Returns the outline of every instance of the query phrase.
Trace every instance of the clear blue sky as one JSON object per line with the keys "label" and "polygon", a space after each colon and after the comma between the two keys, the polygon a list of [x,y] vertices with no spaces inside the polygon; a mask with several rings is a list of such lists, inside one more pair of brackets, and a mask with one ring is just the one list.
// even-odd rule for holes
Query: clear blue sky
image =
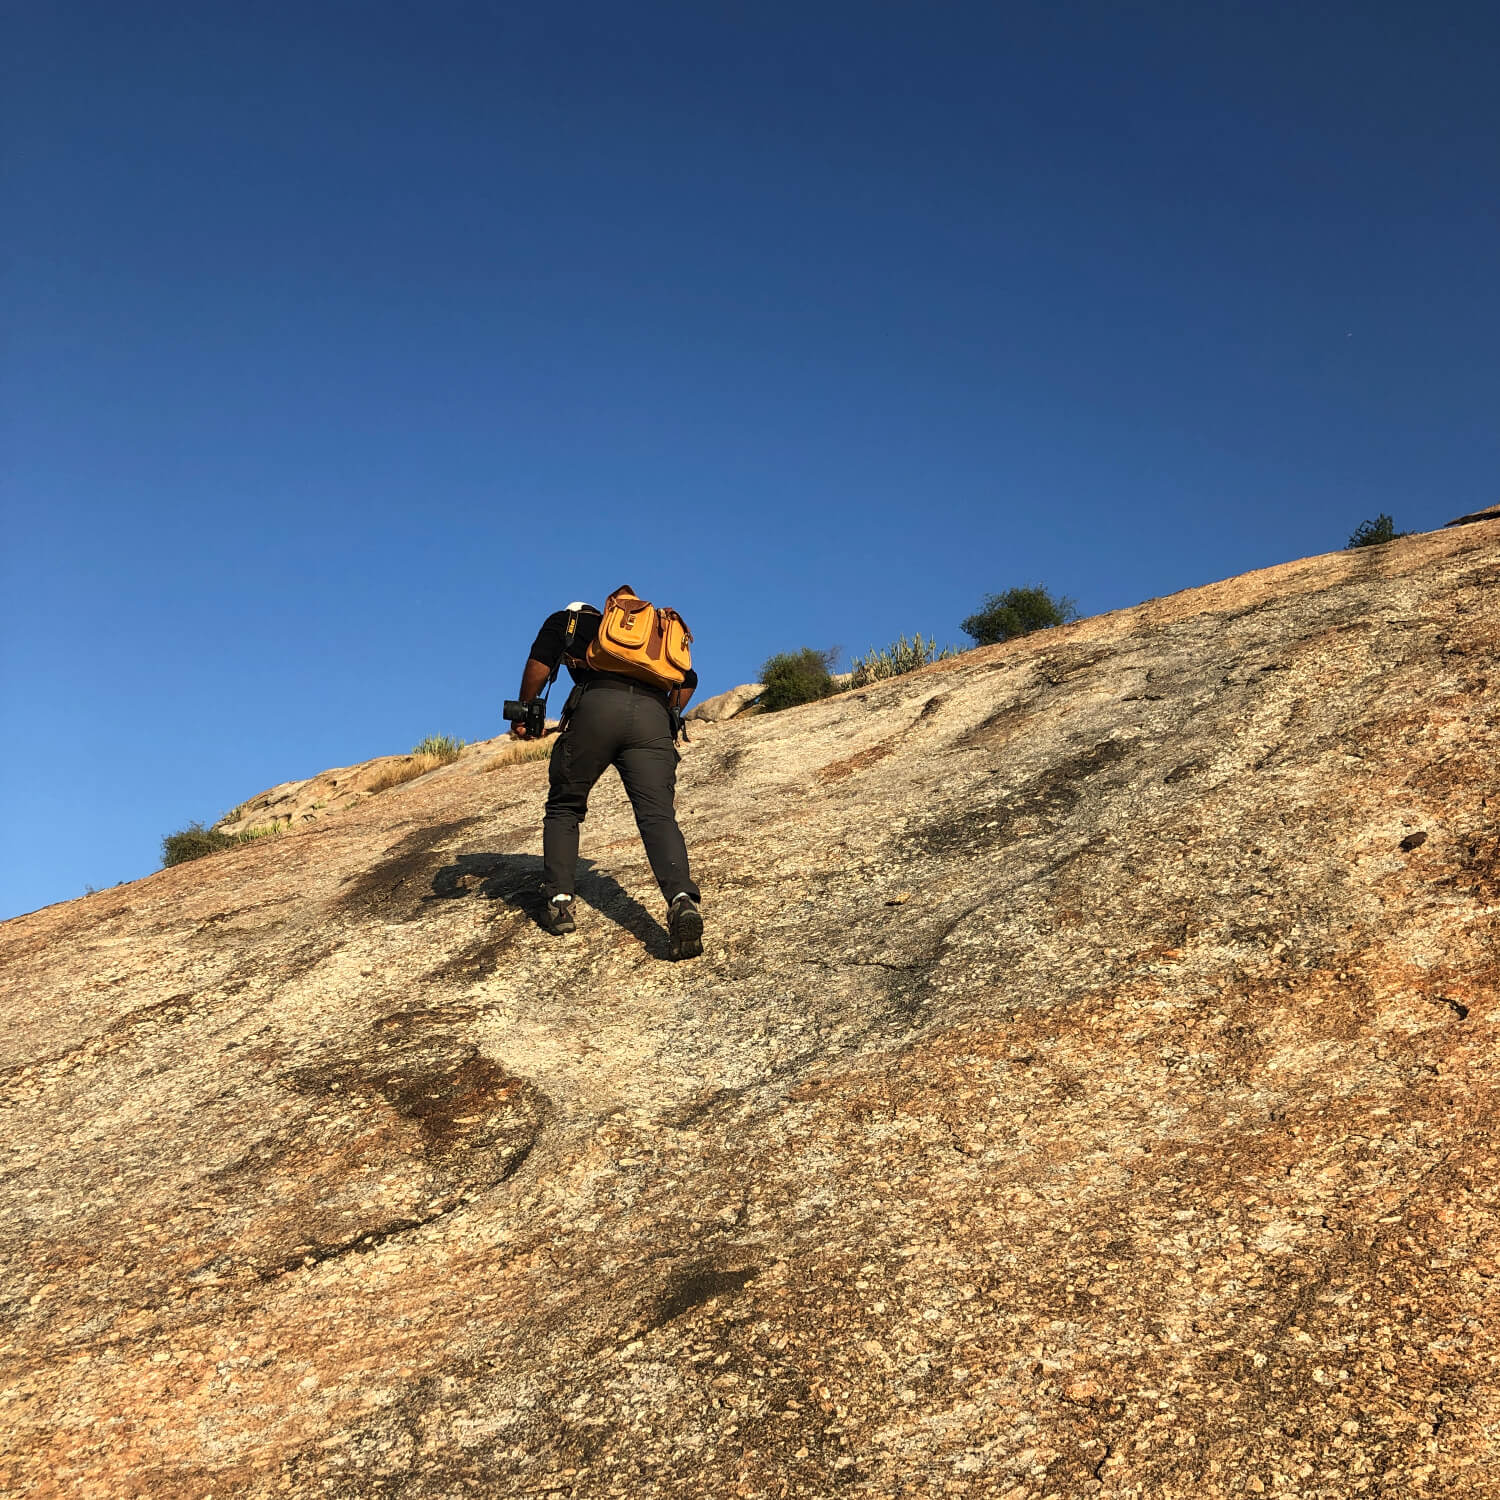
{"label": "clear blue sky", "polygon": [[813,643],[859,651],[916,629],[950,640],[984,593],[1040,579],[1093,613],[1343,543],[1358,521],[1382,511],[1419,530],[1497,500],[1500,300],[1500,13],[1493,4],[561,4],[96,4],[21,0],[0,21],[4,236],[0,710],[7,748],[0,917],[152,870],[162,835],[278,782],[448,734],[493,735],[536,625],[549,609],[627,581],[680,609],[695,630],[705,693],[749,679],[770,651]]}

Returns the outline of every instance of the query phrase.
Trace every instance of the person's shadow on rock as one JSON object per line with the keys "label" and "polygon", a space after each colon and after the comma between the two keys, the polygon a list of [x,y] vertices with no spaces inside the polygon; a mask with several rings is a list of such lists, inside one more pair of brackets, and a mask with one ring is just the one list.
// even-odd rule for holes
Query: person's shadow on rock
{"label": "person's shadow on rock", "polygon": [[[457,856],[454,861],[438,870],[432,877],[432,894],[423,901],[459,899],[474,895],[486,900],[498,900],[540,925],[544,906],[541,885],[544,864],[538,855],[470,853]],[[652,957],[666,959],[669,941],[667,932],[651,913],[611,876],[600,872],[589,858],[579,858],[576,897],[599,913],[627,930],[640,941]]]}

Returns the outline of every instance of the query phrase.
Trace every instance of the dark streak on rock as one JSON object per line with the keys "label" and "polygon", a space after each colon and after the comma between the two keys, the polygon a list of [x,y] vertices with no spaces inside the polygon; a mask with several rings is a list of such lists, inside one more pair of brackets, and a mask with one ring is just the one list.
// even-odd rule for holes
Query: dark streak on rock
{"label": "dark streak on rock", "polygon": [[742,1086],[731,1088],[718,1088],[703,1092],[695,1099],[681,1108],[663,1115],[662,1122],[667,1128],[678,1130],[688,1129],[738,1103],[744,1098],[747,1089]]}
{"label": "dark streak on rock", "polygon": [[298,1069],[283,1076],[282,1082],[298,1094],[316,1097],[336,1094],[345,1099],[376,1093],[395,1113],[419,1126],[430,1153],[443,1154],[452,1148],[472,1150],[488,1146],[503,1128],[499,1117],[510,1115],[512,1104],[523,1103],[531,1090],[524,1080],[515,1078],[473,1046],[438,1038],[426,1043],[411,1043],[375,1057],[349,1058]]}
{"label": "dark streak on rock", "polygon": [[1036,711],[1036,698],[1028,698],[1007,705],[990,714],[977,725],[956,739],[950,749],[955,750],[982,748],[998,748],[1009,742],[1021,728],[1032,719]]}
{"label": "dark streak on rock", "polygon": [[107,1029],[107,1035],[130,1031],[136,1027],[157,1022],[173,1025],[181,1024],[191,1013],[193,997],[192,992],[184,992],[128,1013],[115,1021]]}
{"label": "dark streak on rock", "polygon": [[1115,653],[1113,648],[1105,646],[1065,647],[1045,653],[1036,659],[1036,670],[1050,686],[1058,686],[1068,679],[1111,658]]}
{"label": "dark streak on rock", "polygon": [[934,960],[928,959],[905,964],[870,958],[825,959],[811,957],[800,960],[805,964],[825,969],[852,968],[878,968],[889,972],[904,973],[923,973],[931,967]]}
{"label": "dark streak on rock", "polygon": [[475,941],[427,972],[425,981],[449,981],[468,983],[485,977],[495,972],[505,951],[513,944],[518,933],[523,930],[521,924],[514,923],[498,933],[492,932]]}
{"label": "dark streak on rock", "polygon": [[1014,825],[1021,819],[1037,819],[1050,828],[1072,811],[1082,797],[1081,784],[1129,755],[1129,744],[1111,738],[1057,764],[1022,784],[1003,804],[955,812],[912,831],[906,840],[928,854],[944,858],[1005,846],[1021,837]]}
{"label": "dark streak on rock", "polygon": [[[374,1229],[364,1231],[344,1241],[328,1244],[315,1243],[303,1246],[274,1264],[256,1269],[261,1281],[270,1281],[298,1269],[309,1269],[347,1254],[365,1254],[399,1235],[435,1222],[451,1213],[465,1201],[468,1192],[460,1190],[428,1214],[394,1219]],[[522,1168],[532,1152],[534,1141],[526,1142],[507,1162],[501,1173],[484,1186],[491,1187],[514,1177]]]}
{"label": "dark streak on rock", "polygon": [[[38,1058],[25,1059],[0,1072],[0,1085],[15,1080],[29,1069],[46,1068],[85,1057],[95,1049],[102,1049],[97,1055],[106,1055],[117,1050],[141,1028],[156,1024],[179,1025],[191,1014],[192,993],[185,992],[140,1008],[116,1019],[102,1032],[91,1035],[76,1046]],[[106,1046],[102,1046],[112,1037],[123,1039]]]}
{"label": "dark streak on rock", "polygon": [[745,749],[740,746],[734,746],[725,750],[718,758],[709,779],[713,783],[723,785],[734,779],[745,756]]}
{"label": "dark streak on rock", "polygon": [[394,1012],[381,1017],[372,1023],[371,1029],[378,1035],[403,1034],[436,1026],[457,1024],[471,1020],[477,1013],[472,1007],[459,1005],[439,1009],[429,1008],[417,1008]]}
{"label": "dark streak on rock", "polygon": [[641,1330],[642,1334],[658,1329],[709,1301],[719,1297],[736,1293],[760,1273],[760,1268],[754,1266],[731,1270],[717,1270],[711,1267],[695,1267],[675,1278],[662,1295]]}
{"label": "dark streak on rock", "polygon": [[468,817],[416,831],[390,847],[381,862],[351,878],[337,898],[337,907],[350,914],[411,917],[419,910],[424,897],[430,894],[432,876],[445,861],[437,849],[485,820],[478,817]]}

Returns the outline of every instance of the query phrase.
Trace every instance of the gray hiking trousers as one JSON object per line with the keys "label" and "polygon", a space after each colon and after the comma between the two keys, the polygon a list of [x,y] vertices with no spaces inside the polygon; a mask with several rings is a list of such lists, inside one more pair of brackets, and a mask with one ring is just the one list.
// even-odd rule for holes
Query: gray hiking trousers
{"label": "gray hiking trousers", "polygon": [[544,890],[546,899],[573,894],[579,843],[579,825],[585,818],[590,790],[611,764],[617,769],[631,803],[651,867],[666,901],[685,891],[697,900],[700,894],[689,873],[688,855],[674,812],[675,778],[679,756],[672,738],[670,717],[664,694],[624,679],[605,679],[584,684],[551,757],[544,825]]}

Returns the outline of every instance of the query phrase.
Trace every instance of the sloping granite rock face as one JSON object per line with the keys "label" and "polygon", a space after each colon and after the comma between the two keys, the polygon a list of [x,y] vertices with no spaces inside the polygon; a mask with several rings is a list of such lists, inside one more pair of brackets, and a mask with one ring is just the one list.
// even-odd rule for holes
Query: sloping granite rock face
{"label": "sloping granite rock face", "polygon": [[[416,754],[377,757],[355,765],[329,769],[311,778],[279,784],[240,804],[213,826],[227,834],[243,834],[254,829],[301,829],[307,824],[327,818],[341,818],[384,787],[412,777],[422,764]],[[496,765],[534,758],[534,746],[505,735],[465,747],[461,753],[468,761],[483,760],[483,766],[468,766],[467,770],[494,769]],[[549,727],[555,728],[557,721],[549,720]]]}
{"label": "sloping granite rock face", "polygon": [[807,1496],[1493,1496],[1500,1492],[1500,1180],[1496,915],[1500,904],[1500,523],[1294,563],[987,650],[799,710],[704,727],[683,756],[680,803],[710,926],[703,959],[670,965],[648,871],[619,787],[602,784],[585,830],[579,935],[559,942],[533,925],[545,767],[472,756],[313,825],[2,925],[5,1132],[0,1484],[8,1494],[104,1497]]}

